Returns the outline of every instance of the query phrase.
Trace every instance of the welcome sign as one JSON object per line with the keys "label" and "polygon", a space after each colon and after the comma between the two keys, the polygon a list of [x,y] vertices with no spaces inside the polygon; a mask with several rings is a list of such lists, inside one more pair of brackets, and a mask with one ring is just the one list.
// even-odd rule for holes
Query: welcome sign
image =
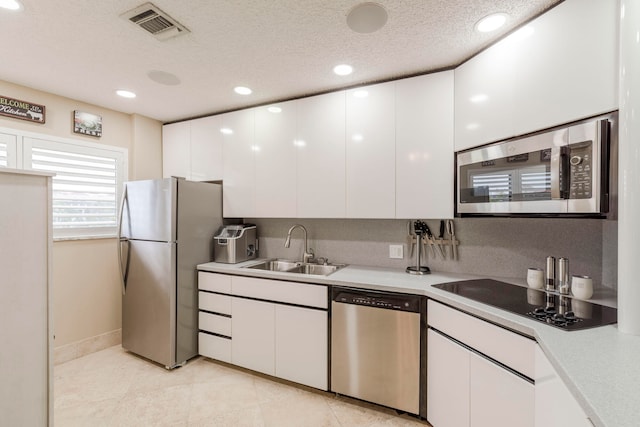
{"label": "welcome sign", "polygon": [[25,120],[40,123],[45,123],[45,106],[7,97],[0,96],[0,115]]}

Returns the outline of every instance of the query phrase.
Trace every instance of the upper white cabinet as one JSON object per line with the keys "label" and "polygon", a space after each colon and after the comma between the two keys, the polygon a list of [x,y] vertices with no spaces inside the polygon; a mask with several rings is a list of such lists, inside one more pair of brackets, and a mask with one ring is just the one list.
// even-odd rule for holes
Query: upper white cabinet
{"label": "upper white cabinet", "polygon": [[347,218],[395,218],[395,82],[381,84],[363,87],[346,91],[346,197]]}
{"label": "upper white cabinet", "polygon": [[163,132],[162,136],[163,140],[163,177],[167,178],[173,176],[186,178],[190,178],[190,137],[191,125],[189,121],[163,125]]}
{"label": "upper white cabinet", "polygon": [[460,150],[614,110],[618,108],[617,3],[597,0],[567,0],[455,69],[455,151]]}
{"label": "upper white cabinet", "polygon": [[453,124],[454,71],[448,71],[395,81],[395,190],[396,218],[453,218],[454,173],[453,168]]}
{"label": "upper white cabinet", "polygon": [[297,208],[296,179],[297,175],[296,130],[296,101],[292,101],[283,103],[255,108],[255,138],[254,145],[256,214],[261,217],[296,217]]}
{"label": "upper white cabinet", "polygon": [[214,181],[223,179],[223,136],[220,131],[222,120],[221,116],[211,116],[191,121],[191,142],[190,146],[191,150],[191,180],[196,181]]}
{"label": "upper white cabinet", "polygon": [[223,148],[224,152],[223,163],[223,213],[225,217],[256,217],[255,202],[256,187],[255,183],[256,173],[254,159],[254,154],[258,148],[254,145],[254,109],[249,109],[228,113],[222,115]]}
{"label": "upper white cabinet", "polygon": [[297,216],[303,218],[344,218],[346,214],[345,187],[345,91],[331,93],[297,100],[297,137],[295,143],[297,150]]}
{"label": "upper white cabinet", "polygon": [[221,180],[223,176],[223,142],[220,130],[221,116],[213,116],[204,118],[170,124],[163,126],[163,177],[179,176],[194,181],[208,181]]}

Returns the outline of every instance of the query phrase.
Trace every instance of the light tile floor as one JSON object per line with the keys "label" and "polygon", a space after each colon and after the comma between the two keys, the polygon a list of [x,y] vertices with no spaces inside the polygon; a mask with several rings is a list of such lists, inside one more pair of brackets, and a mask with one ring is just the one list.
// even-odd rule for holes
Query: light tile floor
{"label": "light tile floor", "polygon": [[395,411],[327,393],[279,381],[272,378],[203,358],[192,359],[183,367],[170,371],[125,351],[119,345],[58,365],[54,366],[54,422],[56,427],[83,426],[225,426],[233,427],[276,426],[314,427],[318,426],[429,427],[429,424],[407,415],[398,416]]}

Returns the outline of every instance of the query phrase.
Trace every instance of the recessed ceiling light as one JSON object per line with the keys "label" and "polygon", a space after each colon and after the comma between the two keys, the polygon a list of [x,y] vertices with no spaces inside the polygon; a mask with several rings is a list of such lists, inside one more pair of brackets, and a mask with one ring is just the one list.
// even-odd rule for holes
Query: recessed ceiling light
{"label": "recessed ceiling light", "polygon": [[362,134],[353,134],[352,136],[352,140],[355,142],[359,142],[363,141],[364,138]]}
{"label": "recessed ceiling light", "polygon": [[347,25],[354,31],[358,33],[372,33],[380,29],[386,24],[388,16],[386,10],[379,4],[371,2],[365,2],[354,7],[347,16]]}
{"label": "recessed ceiling light", "polygon": [[250,88],[242,86],[238,86],[234,88],[234,90],[237,94],[244,95],[249,95],[253,92],[252,91]]}
{"label": "recessed ceiling light", "polygon": [[476,30],[480,32],[490,32],[495,30],[501,27],[506,23],[507,17],[506,13],[497,13],[486,16],[478,21],[475,25]]}
{"label": "recessed ceiling light", "polygon": [[225,127],[220,129],[220,132],[227,135],[233,134],[233,130]]}
{"label": "recessed ceiling light", "polygon": [[361,90],[355,90],[357,91],[353,92],[353,96],[357,98],[364,98],[368,97],[368,91],[360,89]]}
{"label": "recessed ceiling light", "polygon": [[471,96],[469,100],[473,103],[481,103],[487,101],[489,97],[488,96],[488,95],[481,93]]}
{"label": "recessed ceiling light", "polygon": [[137,95],[133,92],[126,90],[117,90],[116,93],[118,95],[125,98],[135,98],[136,96]]}
{"label": "recessed ceiling light", "polygon": [[0,0],[0,8],[16,11],[22,9],[22,4],[16,0]]}
{"label": "recessed ceiling light", "polygon": [[178,85],[181,83],[178,77],[170,73],[162,71],[157,70],[153,70],[146,74],[150,79],[157,83],[170,86]]}
{"label": "recessed ceiling light", "polygon": [[282,112],[282,109],[279,107],[275,106],[271,106],[267,108],[267,112],[268,111],[272,113],[278,113]]}
{"label": "recessed ceiling light", "polygon": [[340,76],[345,76],[350,74],[353,72],[353,68],[349,65],[345,64],[341,64],[334,67],[333,70],[334,73]]}

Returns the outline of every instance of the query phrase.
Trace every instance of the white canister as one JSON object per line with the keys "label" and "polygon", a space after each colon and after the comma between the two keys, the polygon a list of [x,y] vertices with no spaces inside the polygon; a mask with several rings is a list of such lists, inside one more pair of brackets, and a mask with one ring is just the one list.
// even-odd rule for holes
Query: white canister
{"label": "white canister", "polygon": [[580,276],[574,275],[573,277],[572,275],[571,291],[573,295],[577,298],[584,299],[590,299],[593,295],[593,280],[588,276]]}
{"label": "white canister", "polygon": [[543,269],[537,268],[528,268],[527,273],[527,283],[530,288],[535,289],[542,289],[544,285],[544,273]]}

